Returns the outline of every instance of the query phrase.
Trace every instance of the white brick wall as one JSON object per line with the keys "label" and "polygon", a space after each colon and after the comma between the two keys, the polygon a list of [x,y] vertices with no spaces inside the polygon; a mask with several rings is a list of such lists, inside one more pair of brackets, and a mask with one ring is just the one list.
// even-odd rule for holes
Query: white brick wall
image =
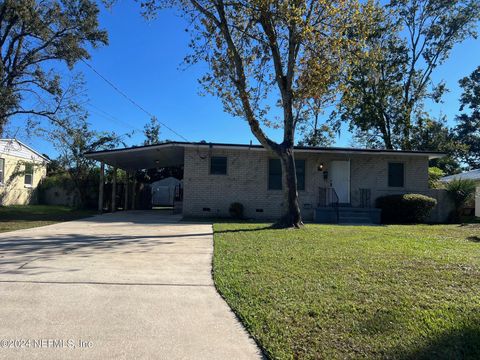
{"label": "white brick wall", "polygon": [[[245,206],[245,217],[263,219],[276,218],[280,217],[283,198],[281,190],[268,190],[268,159],[276,157],[266,151],[257,149],[220,149],[214,147],[210,149],[198,148],[185,148],[184,179],[184,196],[183,211],[185,216],[228,216],[229,205],[233,202],[240,202]],[[351,160],[351,201],[353,206],[360,206],[359,188],[366,188],[372,190],[372,206],[376,197],[387,194],[410,192],[420,192],[428,190],[428,156],[390,156],[374,154],[353,154],[349,155],[339,154],[317,154],[296,152],[296,159],[306,159],[305,191],[299,191],[299,199],[303,217],[308,220],[313,218],[313,210],[319,202],[319,189],[330,182],[323,179],[323,172],[317,170],[318,164],[323,163],[327,171],[332,160]],[[405,187],[401,189],[388,188],[388,163],[393,161],[405,163]],[[209,175],[210,156],[227,156],[227,175]],[[203,211],[203,208],[210,208],[210,212]],[[256,209],[263,209],[263,212],[256,212]]]}

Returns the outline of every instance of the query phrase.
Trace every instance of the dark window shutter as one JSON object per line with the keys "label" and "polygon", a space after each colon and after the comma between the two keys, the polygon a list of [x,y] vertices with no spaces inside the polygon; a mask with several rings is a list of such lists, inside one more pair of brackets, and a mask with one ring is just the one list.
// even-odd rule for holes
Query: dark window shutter
{"label": "dark window shutter", "polygon": [[270,159],[269,162],[269,167],[268,172],[269,170],[268,183],[268,189],[271,190],[281,190],[282,188],[282,172],[280,159]]}
{"label": "dark window shutter", "polygon": [[295,160],[296,171],[297,183],[297,189],[300,190],[305,190],[305,160]]}
{"label": "dark window shutter", "polygon": [[404,164],[402,163],[389,163],[388,166],[388,186],[391,187],[404,187]]}
{"label": "dark window shutter", "polygon": [[[269,165],[268,188],[270,190],[282,190],[282,171],[280,159],[269,159]],[[297,181],[297,190],[305,190],[305,160],[295,160],[296,171]]]}

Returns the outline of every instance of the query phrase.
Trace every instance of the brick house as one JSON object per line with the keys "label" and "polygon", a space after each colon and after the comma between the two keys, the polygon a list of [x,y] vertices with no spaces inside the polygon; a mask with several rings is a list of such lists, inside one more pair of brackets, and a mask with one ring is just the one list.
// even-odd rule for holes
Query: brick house
{"label": "brick house", "polygon": [[[260,145],[167,142],[163,144],[89,153],[85,156],[111,166],[131,171],[138,169],[173,166],[183,167],[183,199],[181,211],[185,217],[228,216],[230,203],[242,202],[246,218],[273,219],[279,217],[282,201],[282,188],[280,160]],[[435,197],[442,203],[444,194],[428,187],[428,164],[430,159],[441,157],[439,153],[427,152],[342,148],[296,147],[295,152],[299,200],[303,218],[310,221],[333,222],[337,207],[346,221],[378,222],[378,210],[374,208],[376,198],[383,195],[405,193],[420,193]],[[443,221],[447,214],[441,206],[436,206],[431,221]]]}

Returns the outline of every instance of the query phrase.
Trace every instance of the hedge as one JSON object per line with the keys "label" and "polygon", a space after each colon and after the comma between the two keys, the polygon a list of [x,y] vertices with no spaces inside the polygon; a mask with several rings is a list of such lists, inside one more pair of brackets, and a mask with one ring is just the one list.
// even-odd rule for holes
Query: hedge
{"label": "hedge", "polygon": [[426,221],[432,210],[437,205],[437,200],[427,196],[419,194],[404,194],[400,195],[390,195],[381,197],[376,200],[376,207],[382,209],[381,217],[382,219],[382,223],[421,223]]}

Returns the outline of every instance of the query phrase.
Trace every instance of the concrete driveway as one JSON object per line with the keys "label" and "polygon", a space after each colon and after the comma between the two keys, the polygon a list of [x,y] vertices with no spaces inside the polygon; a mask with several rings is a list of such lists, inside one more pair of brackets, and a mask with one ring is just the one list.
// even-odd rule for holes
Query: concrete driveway
{"label": "concrete driveway", "polygon": [[212,225],[177,222],[180,217],[153,212],[133,212],[108,214],[82,220],[0,234],[0,358],[56,359],[257,359],[261,357],[259,350],[215,289],[211,275],[212,246]]}

